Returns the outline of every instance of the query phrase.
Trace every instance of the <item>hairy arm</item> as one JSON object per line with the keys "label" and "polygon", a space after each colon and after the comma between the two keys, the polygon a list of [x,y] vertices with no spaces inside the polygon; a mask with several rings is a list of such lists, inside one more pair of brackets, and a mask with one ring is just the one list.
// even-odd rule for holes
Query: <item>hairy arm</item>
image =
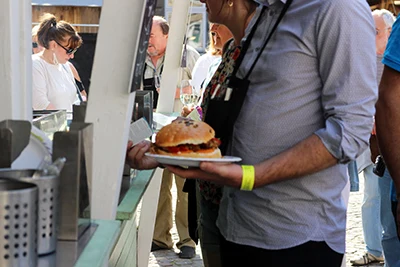
{"label": "hairy arm", "polygon": [[[283,152],[272,158],[255,165],[255,181],[254,188],[260,187],[277,182],[296,178],[320,171],[336,164],[338,160],[328,151],[318,136],[312,135],[290,149]],[[188,178],[199,178],[234,187],[240,187],[242,179],[242,170],[240,165],[234,164],[228,164],[224,165],[206,162],[202,162],[199,169],[185,169],[173,166],[166,167],[180,176]]]}

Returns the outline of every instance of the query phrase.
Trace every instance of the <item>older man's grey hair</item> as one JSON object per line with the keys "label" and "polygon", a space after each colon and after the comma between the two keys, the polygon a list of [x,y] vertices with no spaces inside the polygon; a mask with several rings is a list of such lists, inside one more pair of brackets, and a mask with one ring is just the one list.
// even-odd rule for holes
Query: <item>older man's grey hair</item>
{"label": "older man's grey hair", "polygon": [[373,11],[372,10],[372,15],[375,16],[382,17],[384,21],[387,28],[391,28],[396,19],[392,12],[388,11],[390,10],[382,9],[377,9]]}
{"label": "older man's grey hair", "polygon": [[160,16],[154,16],[153,19],[153,23],[154,23],[158,24],[161,28],[162,31],[164,35],[168,35],[169,31],[169,25],[167,21],[167,20]]}

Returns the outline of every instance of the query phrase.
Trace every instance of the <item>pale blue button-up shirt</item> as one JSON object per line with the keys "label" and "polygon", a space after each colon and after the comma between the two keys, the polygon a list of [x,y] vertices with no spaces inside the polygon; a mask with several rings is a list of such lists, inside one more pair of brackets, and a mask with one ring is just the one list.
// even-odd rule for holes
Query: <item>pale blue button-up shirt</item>
{"label": "pale blue button-up shirt", "polygon": [[[251,83],[240,114],[235,125],[229,151],[231,155],[242,157],[244,164],[256,164],[283,152],[313,134],[318,135],[328,150],[341,163],[346,163],[356,158],[367,146],[375,112],[374,105],[377,99],[375,37],[375,29],[369,6],[365,0],[294,0],[249,78]],[[217,223],[225,239],[241,244],[268,249],[283,249],[299,245],[309,241],[324,241],[335,251],[345,253],[346,210],[341,193],[348,180],[346,164],[338,164],[320,172],[300,178],[268,185],[249,192],[225,186]],[[281,10],[285,1],[262,1],[268,6],[238,73],[238,77],[243,77],[252,64]],[[260,12],[260,6],[245,33],[248,34]]]}

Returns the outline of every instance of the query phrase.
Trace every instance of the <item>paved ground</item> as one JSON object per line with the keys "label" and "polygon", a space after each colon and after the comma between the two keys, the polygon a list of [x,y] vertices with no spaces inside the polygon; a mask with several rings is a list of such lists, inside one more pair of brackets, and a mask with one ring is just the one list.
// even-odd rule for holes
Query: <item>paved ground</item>
{"label": "paved ground", "polygon": [[[364,252],[365,247],[362,234],[361,213],[361,209],[363,186],[363,177],[360,175],[360,192],[350,193],[350,197],[348,210],[348,214],[346,240],[346,267],[351,266],[350,260],[362,255]],[[179,251],[175,248],[172,250],[167,250],[157,251],[150,254],[149,263],[149,267],[156,267],[160,266],[165,267],[187,267],[191,266],[198,267],[203,267],[200,248],[198,246],[196,250],[197,254],[195,258],[188,260],[180,259],[177,254]],[[173,238],[177,243],[178,237],[175,227],[172,231]],[[368,267],[377,266],[383,266],[379,264],[371,265]],[[173,194],[176,195],[176,188],[173,189]]]}

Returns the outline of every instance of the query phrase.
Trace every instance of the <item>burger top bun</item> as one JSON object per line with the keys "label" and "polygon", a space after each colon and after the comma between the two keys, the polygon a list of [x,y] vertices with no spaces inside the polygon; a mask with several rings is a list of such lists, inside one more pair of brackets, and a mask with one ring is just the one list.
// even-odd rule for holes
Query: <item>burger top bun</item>
{"label": "burger top bun", "polygon": [[201,121],[195,121],[188,118],[179,117],[170,124],[165,126],[157,133],[156,138],[155,145],[162,147],[172,147],[177,146],[183,144],[192,144],[196,145],[206,143],[212,139],[215,135],[215,131],[207,124]]}

